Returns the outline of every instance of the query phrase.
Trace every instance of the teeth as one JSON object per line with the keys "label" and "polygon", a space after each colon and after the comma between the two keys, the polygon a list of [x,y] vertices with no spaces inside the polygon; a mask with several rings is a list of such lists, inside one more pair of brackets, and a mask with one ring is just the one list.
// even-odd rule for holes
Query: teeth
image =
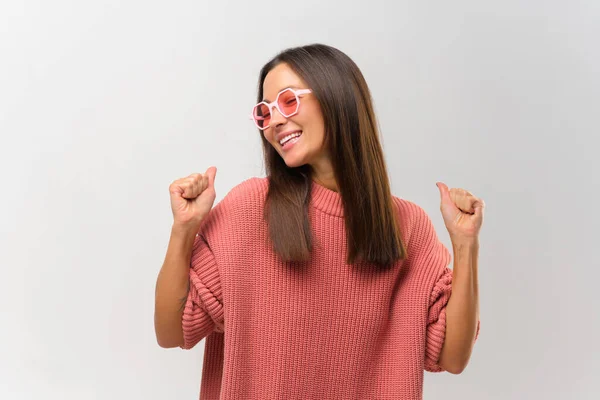
{"label": "teeth", "polygon": [[280,142],[281,145],[283,146],[287,141],[292,139],[292,138],[300,136],[303,133],[301,132],[296,132],[298,133],[293,133],[283,138]]}

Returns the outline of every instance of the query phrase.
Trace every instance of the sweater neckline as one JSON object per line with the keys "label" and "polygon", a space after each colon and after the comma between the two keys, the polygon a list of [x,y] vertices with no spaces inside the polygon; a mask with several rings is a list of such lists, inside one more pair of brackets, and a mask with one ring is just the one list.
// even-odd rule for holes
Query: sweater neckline
{"label": "sweater neckline", "polygon": [[330,215],[341,217],[344,215],[343,210],[343,204],[341,194],[330,189],[322,185],[311,179],[312,191],[312,200],[311,204],[316,208]]}

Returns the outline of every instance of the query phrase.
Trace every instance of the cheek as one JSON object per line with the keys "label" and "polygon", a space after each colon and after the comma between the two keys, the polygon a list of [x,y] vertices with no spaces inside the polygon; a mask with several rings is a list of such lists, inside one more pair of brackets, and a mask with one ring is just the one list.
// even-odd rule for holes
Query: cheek
{"label": "cheek", "polygon": [[324,138],[324,133],[325,129],[323,121],[319,114],[315,114],[315,116],[308,122],[307,126],[310,131],[310,136],[311,142],[318,144],[321,143]]}
{"label": "cheek", "polygon": [[321,136],[324,129],[324,123],[322,115],[320,111],[319,107],[307,107],[301,118],[298,122],[301,123],[303,127],[310,129],[312,136],[316,135]]}
{"label": "cheek", "polygon": [[268,130],[264,131],[263,132],[265,138],[268,142],[273,144],[275,139],[274,138],[274,132],[270,127]]}

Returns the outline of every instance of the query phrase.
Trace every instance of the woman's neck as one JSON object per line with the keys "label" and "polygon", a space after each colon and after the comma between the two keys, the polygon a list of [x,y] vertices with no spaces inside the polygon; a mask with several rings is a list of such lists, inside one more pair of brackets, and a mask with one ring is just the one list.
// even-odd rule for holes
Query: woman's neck
{"label": "woman's neck", "polygon": [[319,184],[320,185],[330,190],[337,192],[339,191],[335,179],[332,177],[328,179],[326,177],[325,179],[317,177],[318,176],[313,175],[313,180]]}

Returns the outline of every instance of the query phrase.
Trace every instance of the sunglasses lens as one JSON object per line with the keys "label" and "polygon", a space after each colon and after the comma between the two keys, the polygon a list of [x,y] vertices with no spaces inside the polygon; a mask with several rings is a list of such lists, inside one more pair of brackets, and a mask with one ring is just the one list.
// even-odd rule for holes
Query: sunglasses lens
{"label": "sunglasses lens", "polygon": [[284,116],[287,117],[296,112],[298,107],[298,102],[296,97],[294,93],[290,90],[284,90],[280,95],[278,101],[278,105]]}
{"label": "sunglasses lens", "polygon": [[[297,112],[299,103],[295,95],[291,90],[287,89],[280,93],[278,100],[278,106],[282,114],[286,118]],[[254,107],[253,115],[257,125],[261,128],[267,127],[270,123],[271,117],[271,113],[268,106],[265,103],[261,103]]]}
{"label": "sunglasses lens", "polygon": [[271,116],[268,107],[263,103],[262,103],[255,106],[253,113],[254,118],[257,124],[260,128],[263,128],[269,125]]}

